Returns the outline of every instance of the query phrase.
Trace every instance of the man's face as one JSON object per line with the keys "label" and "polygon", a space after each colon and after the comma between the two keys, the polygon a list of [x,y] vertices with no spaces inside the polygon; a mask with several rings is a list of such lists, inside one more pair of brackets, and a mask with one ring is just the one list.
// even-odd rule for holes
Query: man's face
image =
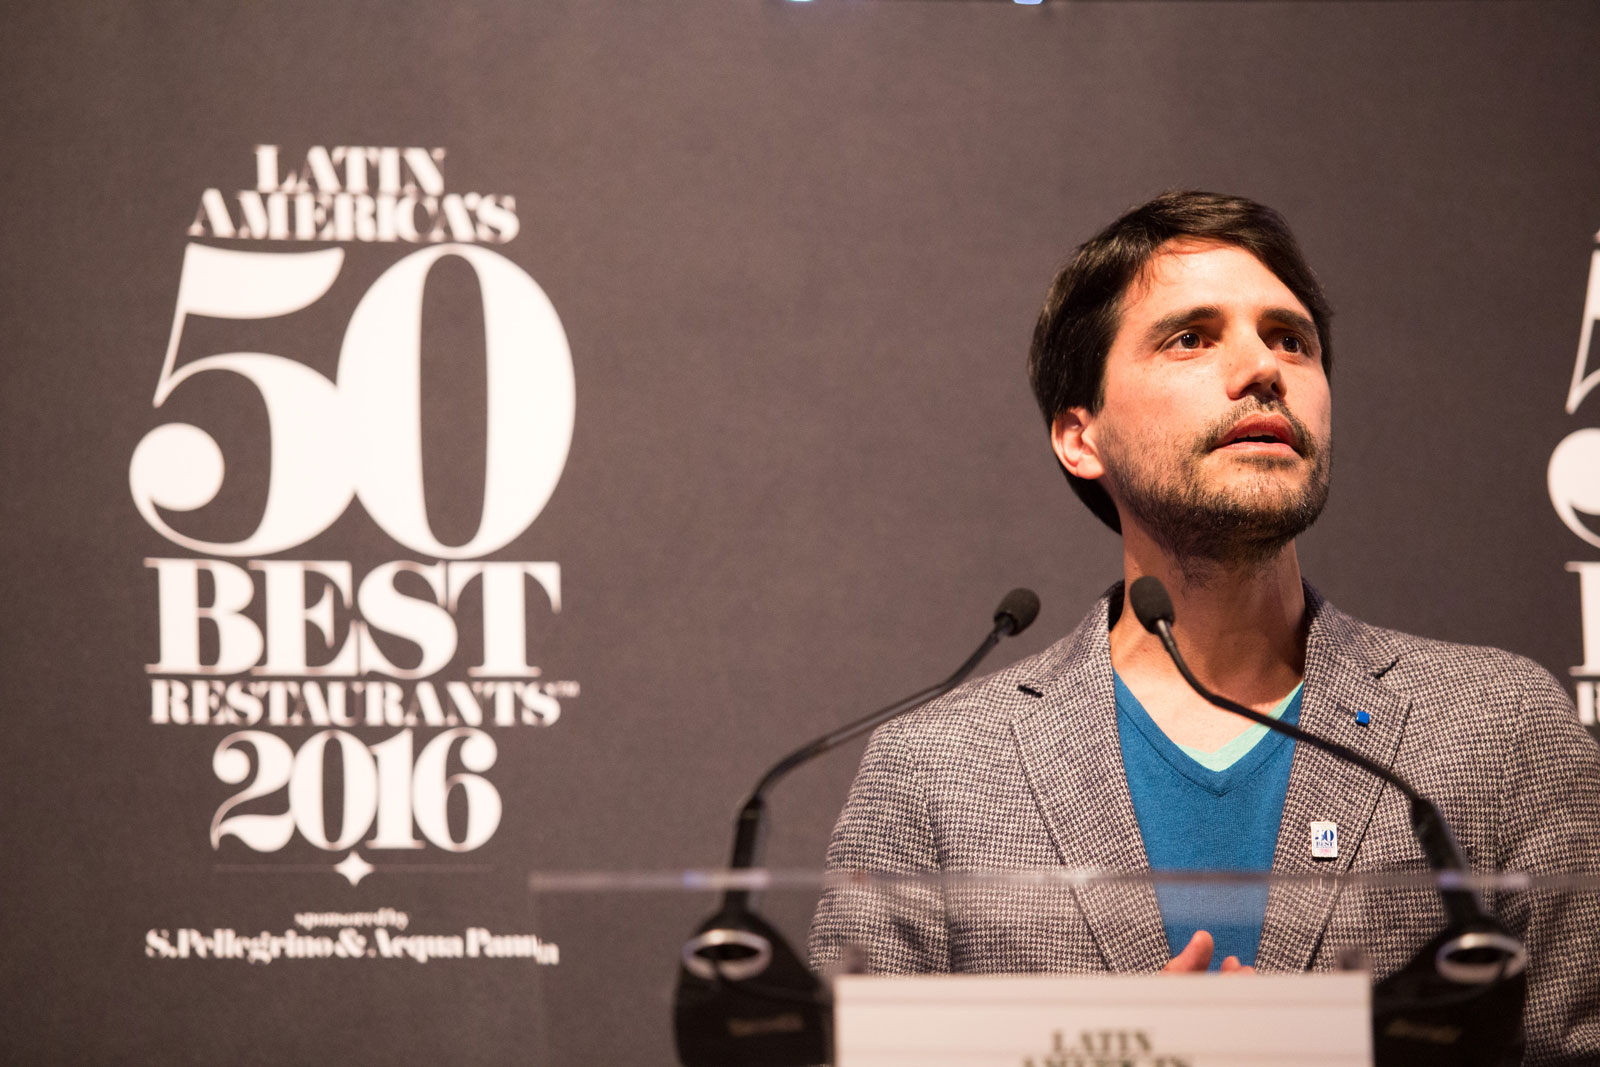
{"label": "man's face", "polygon": [[1166,244],[1123,296],[1119,327],[1106,360],[1103,407],[1095,414],[1079,408],[1056,419],[1053,436],[1062,461],[1080,477],[1099,477],[1123,512],[1125,533],[1130,518],[1178,558],[1240,564],[1271,556],[1312,523],[1326,501],[1330,459],[1331,396],[1311,315],[1282,281],[1248,251],[1220,242],[1184,239]]}

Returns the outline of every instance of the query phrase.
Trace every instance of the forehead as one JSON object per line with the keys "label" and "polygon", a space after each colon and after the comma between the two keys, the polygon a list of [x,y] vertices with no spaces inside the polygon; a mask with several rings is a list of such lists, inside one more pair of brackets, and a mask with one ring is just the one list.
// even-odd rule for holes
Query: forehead
{"label": "forehead", "polygon": [[1291,308],[1310,318],[1310,313],[1284,282],[1253,254],[1239,246],[1209,239],[1181,238],[1164,243],[1124,291],[1120,307],[1121,327],[1144,323],[1188,307],[1213,307],[1234,314],[1249,315],[1267,308]]}

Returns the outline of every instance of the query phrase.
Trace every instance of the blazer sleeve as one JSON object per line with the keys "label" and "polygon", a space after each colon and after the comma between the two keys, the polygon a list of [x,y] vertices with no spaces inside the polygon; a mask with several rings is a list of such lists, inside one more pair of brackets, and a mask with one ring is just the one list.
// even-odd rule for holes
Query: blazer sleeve
{"label": "blazer sleeve", "polygon": [[[1579,723],[1569,697],[1544,669],[1521,659],[1520,700],[1505,757],[1498,831],[1500,869],[1543,874],[1566,873],[1600,874],[1600,749]],[[1505,892],[1495,904],[1511,930],[1525,941],[1529,954],[1529,993],[1524,1017],[1527,1042],[1525,1065],[1600,1063],[1600,892]]]}
{"label": "blazer sleeve", "polygon": [[[898,882],[892,879],[871,885],[839,885],[825,889],[813,919],[808,946],[812,967],[889,974],[941,973],[949,970],[947,934],[942,896],[935,885],[915,881]],[[898,721],[880,728],[870,741],[827,851],[827,871],[901,875],[934,874],[940,869],[925,789],[911,748]]]}

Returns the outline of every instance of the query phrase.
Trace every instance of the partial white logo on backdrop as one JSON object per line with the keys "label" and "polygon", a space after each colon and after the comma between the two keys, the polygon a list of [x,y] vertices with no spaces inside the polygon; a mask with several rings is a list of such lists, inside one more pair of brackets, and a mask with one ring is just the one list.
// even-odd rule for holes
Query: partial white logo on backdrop
{"label": "partial white logo on backdrop", "polygon": [[[152,396],[157,412],[194,377],[227,374],[252,386],[266,411],[267,435],[253,459],[269,471],[264,508],[254,530],[234,541],[214,541],[185,531],[179,516],[215,501],[229,474],[222,448],[204,427],[172,420],[149,430],[133,452],[128,479],[134,503],[151,528],[193,555],[145,560],[157,577],[159,656],[150,665],[152,723],[233,728],[217,744],[211,769],[224,784],[242,787],[215,810],[209,829],[213,849],[230,836],[259,852],[279,851],[297,836],[319,849],[477,849],[493,836],[502,818],[499,793],[486,776],[498,757],[492,728],[552,724],[578,684],[544,679],[526,647],[529,612],[562,610],[559,563],[482,560],[526,532],[548,502],[565,466],[576,412],[573,367],[565,332],[547,295],[524,270],[483,243],[504,243],[518,232],[513,198],[446,191],[442,149],[312,147],[298,170],[282,173],[277,146],[255,148],[256,187],[227,198],[216,188],[204,191],[189,236],[267,242],[282,240],[424,244],[386,268],[361,297],[346,327],[332,379],[288,354],[304,341],[285,336],[283,352],[215,352],[178,362],[184,330],[192,319],[269,320],[308,308],[335,289],[346,260],[342,246],[303,251],[190,243],[184,253],[170,336]],[[429,524],[422,465],[421,322],[424,287],[432,268],[449,257],[469,265],[481,292],[487,397],[483,503],[476,531],[463,545],[444,544]],[[295,549],[328,530],[354,503],[409,556],[357,573],[350,559],[257,559]],[[482,647],[461,649],[457,612],[469,588],[481,603]],[[327,827],[323,765],[337,758],[344,788],[337,828]],[[374,632],[401,638],[421,650],[416,666],[396,665],[373,638]],[[354,884],[374,868],[353,851],[338,868]],[[275,731],[320,726],[295,749]],[[441,675],[460,653],[471,661],[460,678]],[[215,656],[203,656],[203,632],[214,639]],[[454,829],[447,808],[460,792]]]}
{"label": "partial white logo on backdrop", "polygon": [[[1554,509],[1572,533],[1589,545],[1600,548],[1600,456],[1600,427],[1574,430],[1554,449],[1547,471],[1548,488]],[[1600,678],[1600,560],[1569,561],[1566,568],[1579,576],[1581,609],[1582,663],[1570,670],[1576,679],[1576,701],[1580,719],[1591,728],[1600,723],[1597,713],[1597,682]],[[1576,360],[1565,406],[1567,415],[1577,415],[1587,400],[1592,410],[1600,401],[1592,396],[1600,382],[1600,361],[1593,356],[1596,318],[1600,318],[1600,247],[1592,252]]]}

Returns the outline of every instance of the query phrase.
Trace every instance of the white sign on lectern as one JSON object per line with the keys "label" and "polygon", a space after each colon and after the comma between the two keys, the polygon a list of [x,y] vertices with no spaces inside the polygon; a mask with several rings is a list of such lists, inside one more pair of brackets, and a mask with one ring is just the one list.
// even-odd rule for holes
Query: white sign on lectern
{"label": "white sign on lectern", "polygon": [[1371,980],[1365,972],[1278,975],[932,976],[919,977],[839,976],[835,982],[835,1067],[1233,1067],[1372,1067]]}

